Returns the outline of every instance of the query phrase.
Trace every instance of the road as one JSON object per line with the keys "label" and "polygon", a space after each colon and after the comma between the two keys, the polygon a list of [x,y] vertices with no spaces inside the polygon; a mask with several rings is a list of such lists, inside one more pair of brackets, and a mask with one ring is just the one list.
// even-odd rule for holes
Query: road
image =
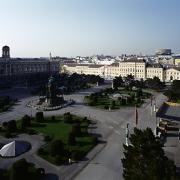
{"label": "road", "polygon": [[[98,122],[98,128],[97,133],[102,134],[102,139],[106,141],[105,147],[90,161],[88,163],[84,162],[78,163],[80,164],[75,164],[70,167],[66,167],[66,166],[59,168],[49,165],[41,159],[36,159],[38,165],[43,167],[46,163],[45,168],[46,172],[51,173],[55,173],[59,175],[60,179],[69,179],[69,174],[79,167],[85,167],[80,173],[76,174],[75,180],[114,180],[118,179],[119,180],[123,179],[122,174],[123,169],[122,168],[121,160],[123,157],[123,143],[125,143],[125,132],[126,124],[129,123],[130,125],[130,132],[132,132],[135,125],[135,109],[132,107],[124,108],[114,111],[108,111],[97,109],[87,106],[83,102],[84,96],[96,91],[98,91],[102,88],[105,88],[105,86],[101,87],[96,87],[78,92],[71,95],[65,96],[65,98],[70,98],[75,100],[77,103],[66,108],[60,110],[48,112],[43,113],[48,116],[55,115],[63,114],[65,112],[70,112],[77,115],[86,116]],[[37,97],[26,97],[21,95],[19,104],[11,111],[0,115],[0,122],[1,122],[22,117],[25,114],[34,115],[37,111],[29,108],[25,106],[27,102]],[[142,106],[141,108],[138,108],[138,128],[144,128],[149,127],[155,130],[156,122],[155,115],[154,111],[151,115],[150,100],[147,100]],[[154,93],[156,100],[157,108],[167,99],[160,93]]]}

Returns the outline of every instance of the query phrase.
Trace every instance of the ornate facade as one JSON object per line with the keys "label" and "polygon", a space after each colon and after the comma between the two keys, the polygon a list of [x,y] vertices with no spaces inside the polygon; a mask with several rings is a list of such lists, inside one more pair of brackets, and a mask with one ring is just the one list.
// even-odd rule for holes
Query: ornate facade
{"label": "ornate facade", "polygon": [[2,49],[2,58],[0,58],[0,76],[9,76],[26,74],[43,73],[54,73],[59,71],[59,62],[46,58],[10,58],[10,49],[8,46],[4,46]]}
{"label": "ornate facade", "polygon": [[70,64],[66,64],[62,65],[61,70],[63,72],[70,73],[70,74],[74,73],[83,74],[89,74],[100,75],[100,76],[105,78],[106,79],[112,79],[117,76],[120,76],[125,77],[130,74],[134,76],[136,80],[137,79],[143,79],[152,78],[156,76],[157,77],[162,81],[168,82],[175,79],[180,80],[180,69],[178,68],[171,68],[165,69],[159,64],[148,64],[143,60],[134,59],[131,59],[116,63],[109,65],[92,65]]}

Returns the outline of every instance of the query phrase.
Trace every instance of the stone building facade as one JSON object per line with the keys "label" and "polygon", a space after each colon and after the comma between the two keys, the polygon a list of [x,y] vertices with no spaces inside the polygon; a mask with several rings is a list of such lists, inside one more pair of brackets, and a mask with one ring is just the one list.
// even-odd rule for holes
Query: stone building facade
{"label": "stone building facade", "polygon": [[131,74],[132,75],[137,79],[144,79],[144,80],[148,78],[158,77],[161,81],[169,82],[170,80],[170,75],[172,76],[171,79],[175,79],[180,80],[180,69],[176,68],[170,68],[166,69],[164,68],[159,64],[147,64],[144,60],[132,59],[128,59],[130,60],[125,60],[121,62],[112,64],[110,65],[91,65],[71,64],[66,64],[62,65],[61,72],[69,73],[70,74],[74,73],[83,74],[89,74],[100,75],[100,76],[105,78],[106,79],[112,79],[118,76],[126,77],[126,76]]}
{"label": "stone building facade", "polygon": [[0,59],[0,76],[12,76],[28,74],[43,73],[58,73],[59,71],[59,62],[46,58],[11,58],[10,55],[10,49],[8,46],[4,46],[2,49],[2,56]]}

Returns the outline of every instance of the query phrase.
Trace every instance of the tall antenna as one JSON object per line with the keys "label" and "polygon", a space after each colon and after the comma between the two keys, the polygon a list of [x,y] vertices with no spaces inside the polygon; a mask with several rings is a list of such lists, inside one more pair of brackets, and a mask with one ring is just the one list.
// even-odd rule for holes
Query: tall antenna
{"label": "tall antenna", "polygon": [[53,59],[52,58],[52,55],[50,51],[49,56],[49,60]]}

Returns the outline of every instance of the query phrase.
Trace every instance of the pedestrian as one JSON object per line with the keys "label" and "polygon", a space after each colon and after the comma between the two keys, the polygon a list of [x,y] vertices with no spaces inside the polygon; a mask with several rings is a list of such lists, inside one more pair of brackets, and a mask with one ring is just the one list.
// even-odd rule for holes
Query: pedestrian
{"label": "pedestrian", "polygon": [[70,157],[69,160],[69,164],[73,163],[72,162]]}

